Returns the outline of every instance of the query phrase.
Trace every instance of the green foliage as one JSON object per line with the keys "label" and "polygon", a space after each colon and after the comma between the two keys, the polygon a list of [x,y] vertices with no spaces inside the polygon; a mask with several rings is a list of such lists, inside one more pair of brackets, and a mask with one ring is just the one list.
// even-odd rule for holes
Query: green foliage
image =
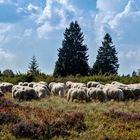
{"label": "green foliage", "polygon": [[83,44],[84,40],[84,36],[78,23],[75,21],[76,22],[71,22],[69,28],[66,28],[66,29],[64,33],[64,39],[62,43],[62,48],[59,48],[58,51],[58,59],[55,66],[54,72],[54,76],[61,76],[74,75],[78,74],[83,75],[88,75],[89,69],[88,63],[87,46]]}
{"label": "green foliage", "polygon": [[39,72],[39,65],[38,64],[35,56],[33,56],[30,63],[29,64],[28,69],[29,67],[28,73],[34,74],[35,75],[39,74],[40,70]]}
{"label": "green foliage", "polygon": [[113,44],[112,39],[108,33],[107,33],[104,38],[103,43],[102,41],[102,46],[99,48],[97,58],[96,56],[96,61],[93,66],[92,74],[100,74],[98,73],[103,74],[108,73],[113,74],[117,74],[117,71],[119,66],[118,62],[117,53],[115,49],[115,46],[111,44]]}
{"label": "green foliage", "polygon": [[5,69],[2,74],[5,76],[14,76],[14,72],[10,69]]}

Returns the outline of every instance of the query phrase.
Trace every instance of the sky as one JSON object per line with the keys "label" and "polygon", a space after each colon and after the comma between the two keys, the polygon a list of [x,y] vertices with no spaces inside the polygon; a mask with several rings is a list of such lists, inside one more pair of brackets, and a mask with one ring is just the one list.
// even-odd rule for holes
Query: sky
{"label": "sky", "polygon": [[11,69],[15,72],[20,72],[24,73],[28,70],[28,66],[30,62],[33,55],[35,55],[40,68],[41,72],[48,74],[52,74],[58,57],[58,48],[62,47],[63,34],[66,28],[69,27],[70,22],[77,20],[81,28],[84,35],[84,42],[89,49],[87,53],[89,54],[89,59],[88,64],[92,67],[96,59],[97,51],[101,45],[101,43],[105,34],[108,33],[111,35],[114,44],[118,53],[119,64],[120,64],[118,71],[119,75],[126,74],[131,74],[133,70],[140,69],[140,36],[139,38],[140,31],[140,0],[0,0],[0,70]]}

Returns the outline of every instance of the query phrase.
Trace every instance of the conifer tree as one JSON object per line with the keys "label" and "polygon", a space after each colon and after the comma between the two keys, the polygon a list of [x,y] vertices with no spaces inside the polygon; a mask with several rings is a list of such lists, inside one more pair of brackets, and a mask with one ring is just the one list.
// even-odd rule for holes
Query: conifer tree
{"label": "conifer tree", "polygon": [[113,74],[117,74],[118,66],[119,68],[117,53],[115,47],[115,45],[113,45],[112,39],[110,35],[107,33],[104,37],[103,41],[102,42],[102,47],[101,45],[98,51],[97,58],[96,56],[96,61],[93,66],[92,73],[93,74],[103,74],[108,73]]}
{"label": "conifer tree", "polygon": [[28,73],[35,74],[39,74],[40,70],[39,72],[39,65],[38,64],[35,56],[33,56],[30,63],[29,64],[28,69],[29,67]]}
{"label": "conifer tree", "polygon": [[61,76],[74,75],[79,74],[85,76],[83,75],[88,75],[89,68],[88,63],[87,47],[84,43],[84,36],[79,25],[77,21],[73,22],[71,22],[69,28],[66,28],[65,32],[64,33],[64,39],[62,42],[62,48],[59,48],[58,51],[58,59],[55,65],[54,74],[56,76]]}

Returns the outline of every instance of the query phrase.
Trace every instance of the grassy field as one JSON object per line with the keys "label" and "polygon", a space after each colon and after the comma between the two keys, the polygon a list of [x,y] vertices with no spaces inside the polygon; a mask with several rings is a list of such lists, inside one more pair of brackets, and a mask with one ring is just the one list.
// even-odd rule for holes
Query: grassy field
{"label": "grassy field", "polygon": [[[36,101],[35,100],[31,101],[27,101],[19,102],[12,99],[10,93],[5,96],[6,100],[10,100],[11,101],[10,105],[6,105],[0,109],[0,114],[7,112],[12,114],[9,116],[16,115],[13,120],[18,119],[23,120],[31,124],[37,123],[38,128],[43,131],[45,136],[44,128],[46,128],[39,125],[46,121],[51,124],[50,133],[50,139],[55,140],[114,140],[140,140],[140,101],[133,101],[121,102],[109,101],[105,103],[97,102],[88,102],[90,103],[82,102],[67,102],[66,98],[54,97],[46,98]],[[36,134],[40,136],[35,138],[29,135],[28,137],[20,135],[19,126],[21,125],[15,125],[17,122],[12,121],[8,118],[4,117],[4,118],[0,117],[0,140],[18,140],[41,139],[48,139],[41,136],[44,135],[35,129],[33,129]],[[28,126],[26,122],[26,127]]]}

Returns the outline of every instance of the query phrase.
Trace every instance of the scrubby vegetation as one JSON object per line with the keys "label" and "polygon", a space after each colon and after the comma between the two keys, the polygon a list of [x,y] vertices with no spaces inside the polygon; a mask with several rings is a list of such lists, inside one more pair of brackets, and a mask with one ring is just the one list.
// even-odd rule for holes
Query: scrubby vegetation
{"label": "scrubby vegetation", "polygon": [[0,98],[0,138],[3,140],[15,140],[20,139],[25,140],[34,139],[47,140],[45,139],[60,140],[64,139],[69,140],[77,140],[79,139],[84,140],[88,140],[95,139],[104,140],[108,139],[110,140],[119,139],[123,140],[128,139],[140,139],[140,110],[139,105],[140,107],[140,101],[132,101],[134,100],[124,102],[120,102],[110,101],[105,103],[97,102],[92,102],[88,103],[84,102],[78,103],[80,102],[68,102],[65,98],[55,97],[51,97],[42,99],[38,101],[33,100],[31,101],[24,101],[20,102],[14,99],[12,99],[10,93],[7,93],[5,98]]}
{"label": "scrubby vegetation", "polygon": [[7,76],[1,75],[0,78],[0,82],[9,82],[15,84],[17,84],[19,82],[29,82],[36,81],[34,82],[44,81],[48,83],[53,82],[51,81],[60,82],[65,82],[69,80],[75,82],[80,82],[87,83],[89,81],[97,81],[104,84],[109,83],[113,82],[111,81],[116,81],[126,84],[135,83],[139,83],[140,81],[140,76],[128,76],[130,75],[125,76],[113,75],[109,74],[99,75],[86,76],[82,76],[78,74],[75,76],[69,75],[71,76],[63,77],[54,77],[50,75],[40,74],[36,75],[28,73],[29,74],[17,74],[13,76]]}

